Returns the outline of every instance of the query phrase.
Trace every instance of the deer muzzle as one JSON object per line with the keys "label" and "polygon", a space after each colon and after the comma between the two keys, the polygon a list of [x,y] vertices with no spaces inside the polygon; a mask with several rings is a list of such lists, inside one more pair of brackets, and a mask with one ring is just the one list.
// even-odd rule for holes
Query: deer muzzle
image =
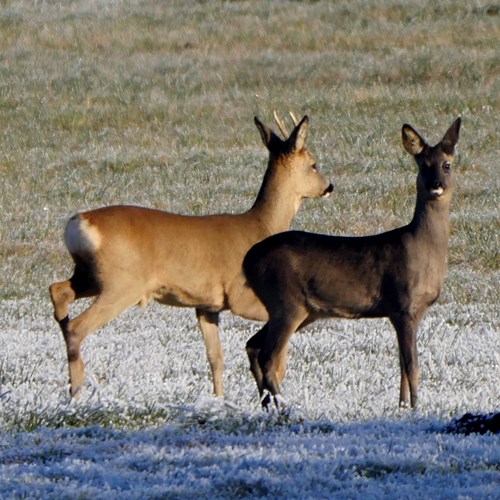
{"label": "deer muzzle", "polygon": [[322,195],[322,197],[328,197],[332,193],[334,188],[333,183],[330,183],[328,187],[327,187]]}

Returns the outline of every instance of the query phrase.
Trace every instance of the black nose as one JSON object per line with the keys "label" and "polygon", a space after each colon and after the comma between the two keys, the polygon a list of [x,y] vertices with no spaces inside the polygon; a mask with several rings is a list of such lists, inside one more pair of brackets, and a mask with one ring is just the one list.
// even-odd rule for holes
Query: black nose
{"label": "black nose", "polygon": [[324,193],[325,195],[330,193],[332,192],[334,188],[333,183],[330,183],[328,187],[325,191]]}
{"label": "black nose", "polygon": [[442,182],[438,179],[435,179],[433,183],[433,189],[443,188]]}

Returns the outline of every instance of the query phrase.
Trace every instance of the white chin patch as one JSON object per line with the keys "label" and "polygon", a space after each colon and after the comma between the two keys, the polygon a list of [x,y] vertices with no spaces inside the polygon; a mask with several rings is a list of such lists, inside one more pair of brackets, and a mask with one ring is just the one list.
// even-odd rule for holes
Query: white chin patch
{"label": "white chin patch", "polygon": [[431,188],[430,193],[434,196],[441,196],[444,191],[442,187],[438,187],[440,188],[432,189]]}

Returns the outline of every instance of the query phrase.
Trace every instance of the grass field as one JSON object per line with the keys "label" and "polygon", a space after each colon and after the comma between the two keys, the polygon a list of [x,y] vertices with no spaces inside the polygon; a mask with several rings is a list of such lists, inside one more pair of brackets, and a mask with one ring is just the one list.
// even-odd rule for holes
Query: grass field
{"label": "grass field", "polygon": [[[0,170],[3,180],[0,249],[4,269],[0,289],[3,298],[46,297],[46,283],[67,273],[68,260],[60,239],[65,219],[75,211],[113,203],[135,203],[183,213],[236,212],[250,207],[261,181],[266,155],[252,121],[254,115],[271,124],[273,109],[312,115],[310,148],[318,155],[323,169],[338,186],[332,201],[308,203],[297,219],[296,227],[339,233],[364,234],[397,226],[412,216],[415,167],[401,146],[400,127],[406,121],[426,133],[430,141],[437,141],[457,114],[465,118],[457,167],[459,187],[454,204],[450,267],[489,280],[499,267],[498,242],[499,179],[496,174],[499,145],[499,13],[492,7],[452,1],[423,7],[411,2],[312,2],[253,2],[205,3],[202,2],[72,2],[66,6],[51,1],[34,8],[30,2],[4,2],[0,20],[0,104],[2,139]],[[460,300],[477,300],[477,294],[464,290],[457,276]],[[456,282],[447,289],[457,290]]]}
{"label": "grass field", "polygon": [[[242,212],[253,205],[268,159],[253,121],[254,115],[271,125],[273,110],[311,116],[309,143],[323,172],[336,184],[331,199],[305,201],[292,227],[335,234],[361,235],[390,229],[409,222],[414,209],[416,165],[401,145],[401,125],[409,122],[434,144],[458,115],[464,117],[456,166],[458,187],[454,196],[448,274],[443,294],[424,322],[419,339],[422,363],[422,408],[418,416],[401,415],[396,408],[398,375],[394,333],[386,322],[327,322],[294,339],[284,390],[291,401],[302,404],[302,416],[278,427],[285,433],[326,419],[333,433],[351,432],[335,425],[363,422],[363,435],[371,434],[370,420],[389,419],[396,434],[406,425],[418,425],[419,418],[442,422],[466,411],[498,411],[500,359],[499,155],[500,147],[500,10],[494,2],[467,1],[417,2],[410,1],[218,2],[105,1],[37,2],[22,0],[0,2],[0,266],[0,424],[3,450],[39,439],[65,442],[55,427],[88,427],[93,445],[103,437],[94,428],[119,428],[131,433],[165,425],[167,429],[182,427],[196,442],[205,422],[215,417],[207,432],[221,432],[228,440],[240,423],[246,436],[268,427],[261,420],[243,346],[257,325],[227,316],[223,317],[227,398],[240,410],[214,410],[212,417],[194,403],[211,394],[208,368],[193,312],[153,306],[141,312],[131,311],[87,340],[84,351],[89,373],[87,395],[79,405],[67,404],[65,354],[47,294],[48,285],[71,274],[71,262],[61,239],[65,220],[77,211],[115,203],[138,204],[180,213]],[[461,440],[442,464],[437,460],[435,474],[465,471],[480,449],[491,451],[485,467],[490,482],[499,481],[497,441],[476,441],[474,451]],[[381,458],[385,452],[366,447],[378,465],[363,470],[363,477],[384,482],[394,471]],[[2,493],[24,496],[12,468],[1,469]],[[244,482],[223,494],[263,496],[291,492],[277,489],[245,489]],[[458,493],[487,496],[485,491],[458,477]],[[408,463],[402,475],[426,477],[426,472]],[[53,487],[23,493],[68,494],[72,492]],[[428,495],[438,483],[428,480],[419,491]],[[434,494],[446,496],[446,480]],[[321,495],[343,490],[326,489],[315,492]],[[452,454],[466,454],[454,464]]]}

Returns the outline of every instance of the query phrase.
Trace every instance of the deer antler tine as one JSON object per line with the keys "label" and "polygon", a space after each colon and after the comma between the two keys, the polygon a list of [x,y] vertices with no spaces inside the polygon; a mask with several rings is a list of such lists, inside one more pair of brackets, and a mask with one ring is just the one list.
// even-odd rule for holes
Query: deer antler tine
{"label": "deer antler tine", "polygon": [[283,121],[281,120],[276,111],[274,111],[273,114],[275,120],[285,140],[289,137],[289,133]]}
{"label": "deer antler tine", "polygon": [[292,111],[289,111],[289,114],[291,118],[294,125],[295,126],[297,126],[299,122],[295,115]]}

